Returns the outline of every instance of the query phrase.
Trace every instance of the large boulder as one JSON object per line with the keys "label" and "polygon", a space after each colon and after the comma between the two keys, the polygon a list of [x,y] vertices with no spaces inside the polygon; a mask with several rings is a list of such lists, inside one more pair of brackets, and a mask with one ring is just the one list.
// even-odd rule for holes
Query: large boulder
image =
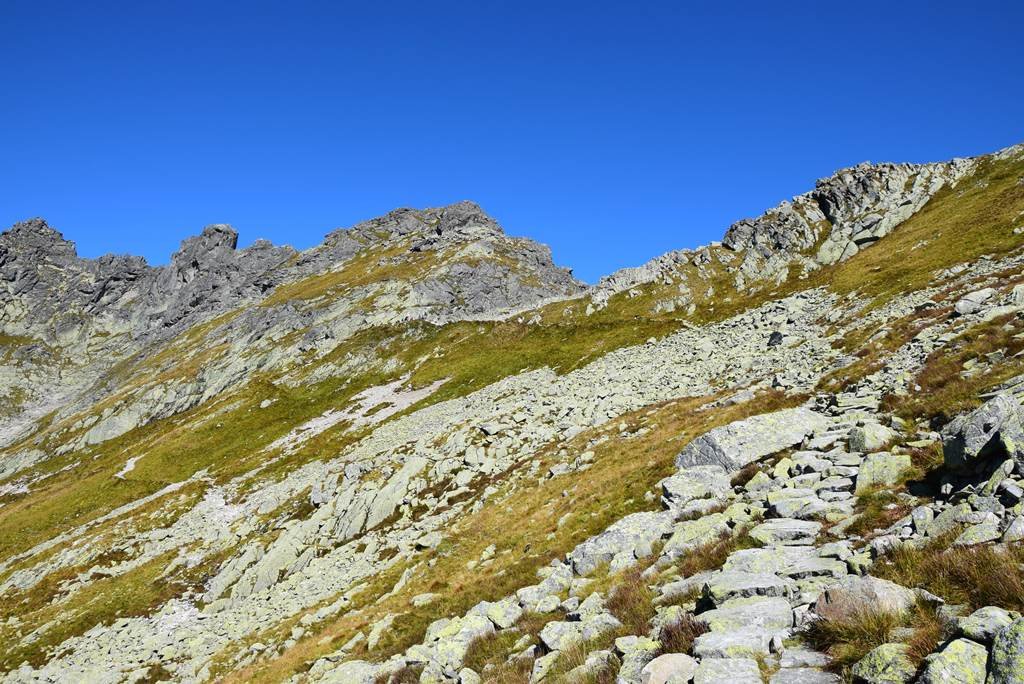
{"label": "large boulder", "polygon": [[998,633],[993,642],[989,664],[990,668],[988,684],[1018,684],[1024,681],[1024,618],[1019,618]]}
{"label": "large boulder", "polygon": [[790,447],[800,444],[807,436],[824,430],[829,423],[825,417],[806,408],[795,408],[755,416],[713,429],[689,443],[676,458],[676,466],[680,468],[707,465],[718,465],[729,471],[737,470],[748,463]]}
{"label": "large boulder", "polygon": [[882,450],[896,437],[896,433],[891,429],[876,422],[868,422],[863,425],[852,428],[848,434],[848,443],[851,451],[860,452],[872,452]]}
{"label": "large boulder", "polygon": [[969,293],[956,302],[954,307],[957,313],[964,315],[974,313],[980,310],[983,304],[996,294],[995,290],[991,288],[986,288]]}
{"label": "large boulder", "polygon": [[583,542],[570,552],[568,558],[577,574],[588,575],[605,563],[611,563],[614,569],[621,569],[630,565],[638,558],[644,557],[652,552],[654,543],[669,535],[672,531],[673,521],[671,513],[665,512],[643,512],[629,515],[612,524],[603,532]]}
{"label": "large boulder", "polygon": [[641,684],[666,684],[671,681],[686,682],[691,680],[698,667],[698,662],[690,656],[682,653],[671,653],[657,656],[643,667],[640,680]]}
{"label": "large boulder", "polygon": [[891,485],[897,483],[901,477],[912,465],[911,457],[906,454],[902,454],[886,452],[877,452],[866,456],[857,473],[855,494],[860,495],[877,486]]}
{"label": "large boulder", "polygon": [[958,417],[948,424],[942,431],[945,465],[952,470],[970,472],[989,462],[1012,458],[1020,465],[1024,460],[1024,429],[1021,418],[1021,408],[1018,402],[1009,395],[999,394],[979,408],[972,412]]}
{"label": "large boulder", "polygon": [[662,501],[666,508],[675,509],[680,509],[695,500],[704,499],[717,499],[725,496],[731,491],[729,475],[720,465],[708,465],[685,468],[674,475],[661,481]]}
{"label": "large boulder", "polygon": [[841,620],[869,611],[899,613],[908,610],[915,602],[916,596],[913,591],[887,580],[866,575],[864,576],[848,576],[829,586],[819,595],[814,607],[815,614],[824,619]]}
{"label": "large boulder", "polygon": [[992,642],[996,635],[1013,622],[1013,618],[1009,612],[1002,608],[995,606],[985,606],[958,621],[957,625],[961,633],[967,638],[977,642],[988,644]]}
{"label": "large boulder", "polygon": [[950,643],[940,652],[927,657],[927,665],[919,681],[923,684],[944,684],[948,682],[956,682],[960,684],[985,684],[988,653],[985,647],[973,641],[960,638]]}
{"label": "large boulder", "polygon": [[693,684],[721,684],[725,682],[732,684],[761,684],[763,681],[757,661],[751,658],[705,658],[700,663],[693,677]]}
{"label": "large boulder", "polygon": [[870,684],[903,684],[912,680],[916,673],[916,669],[908,656],[908,646],[900,643],[887,643],[879,646],[872,650],[852,667],[852,674],[855,681]]}

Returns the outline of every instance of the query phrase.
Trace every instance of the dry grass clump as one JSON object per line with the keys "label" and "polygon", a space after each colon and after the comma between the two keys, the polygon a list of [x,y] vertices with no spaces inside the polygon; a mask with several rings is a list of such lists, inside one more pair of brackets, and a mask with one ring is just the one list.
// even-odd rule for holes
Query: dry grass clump
{"label": "dry grass clump", "polygon": [[993,605],[1016,611],[1024,611],[1024,548],[1019,546],[1005,547],[982,545],[967,547],[949,547],[949,536],[941,538],[920,550],[902,546],[892,550],[873,567],[873,574],[905,586],[921,587],[953,604],[967,604],[973,609]]}
{"label": "dry grass clump", "polygon": [[707,624],[691,614],[687,613],[679,621],[668,624],[661,631],[659,637],[660,643],[659,654],[674,653],[690,653],[696,638],[707,632],[708,628]]}
{"label": "dry grass clump", "polygon": [[611,592],[606,602],[606,609],[622,623],[627,634],[644,634],[648,631],[650,619],[654,617],[654,603],[655,594],[642,576],[642,570],[640,566],[635,566],[626,572],[620,581]]}
{"label": "dry grass clump", "polygon": [[899,498],[894,489],[886,488],[876,488],[858,496],[857,505],[859,516],[854,522],[845,529],[846,534],[861,536],[865,536],[878,529],[884,529],[909,514],[913,506]]}
{"label": "dry grass clump", "polygon": [[752,480],[755,475],[759,472],[760,468],[758,462],[754,461],[745,465],[730,478],[730,487],[743,487]]}
{"label": "dry grass clump", "polygon": [[[913,383],[921,388],[903,397],[889,397],[884,407],[906,417],[922,417],[940,424],[947,422],[958,414],[980,405],[979,395],[988,389],[1024,372],[1024,358],[1014,356],[1024,349],[1024,338],[1017,337],[1024,329],[1024,321],[1012,314],[1008,314],[970,328],[948,345],[933,352],[919,371]],[[965,377],[962,373],[966,362],[976,359],[985,360],[985,355],[1001,351],[1006,357],[987,371]]]}
{"label": "dry grass clump", "polygon": [[374,680],[374,684],[419,684],[424,665],[406,665],[393,673],[383,673],[377,676]]}
{"label": "dry grass clump", "polygon": [[512,647],[524,634],[533,633],[517,630],[505,630],[493,632],[489,635],[479,637],[470,642],[464,658],[464,665],[480,674],[488,665],[499,666],[507,661]]}
{"label": "dry grass clump", "polygon": [[880,611],[869,607],[852,613],[842,618],[817,620],[811,623],[802,634],[802,638],[811,646],[829,655],[832,659],[831,668],[847,675],[850,667],[877,646],[902,638],[908,647],[908,657],[915,666],[920,665],[924,658],[936,649],[945,636],[945,627],[934,606],[919,600],[910,610],[903,612]]}
{"label": "dry grass clump", "polygon": [[[595,652],[606,649],[613,643],[617,633],[610,633],[590,640],[574,643],[563,650],[547,676],[550,681],[562,682],[570,679],[564,676],[577,667],[584,665],[588,657]],[[590,672],[584,677],[574,677],[570,680],[575,684],[615,684],[618,667],[611,663],[595,672]]]}
{"label": "dry grass clump", "polygon": [[904,615],[897,613],[867,608],[850,614],[842,619],[822,619],[812,622],[803,633],[803,639],[814,648],[828,654],[832,659],[832,666],[840,671],[852,665],[874,648],[890,640],[890,633],[904,623]]}

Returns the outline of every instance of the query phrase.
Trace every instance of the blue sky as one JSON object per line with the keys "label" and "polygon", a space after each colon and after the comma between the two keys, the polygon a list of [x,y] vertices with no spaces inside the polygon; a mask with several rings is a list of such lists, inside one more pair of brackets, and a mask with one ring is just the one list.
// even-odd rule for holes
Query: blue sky
{"label": "blue sky", "polygon": [[1021,45],[1024,3],[781,3],[285,2],[63,3],[4,0],[0,16],[0,226],[41,214],[78,245],[81,255],[128,251],[162,264],[183,238],[216,221],[234,224],[244,245],[259,237],[308,248],[330,231],[402,206],[436,206],[468,198],[478,202],[511,232],[551,244],[557,260],[588,281],[669,250],[718,240],[728,225],[812,187],[814,179],[863,160],[925,161],[981,153],[1024,141],[1024,49]]}

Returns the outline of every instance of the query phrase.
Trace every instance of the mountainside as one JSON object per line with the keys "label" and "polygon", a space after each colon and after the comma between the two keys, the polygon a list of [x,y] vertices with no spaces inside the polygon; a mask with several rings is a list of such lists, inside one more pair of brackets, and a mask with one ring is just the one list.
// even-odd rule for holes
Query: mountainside
{"label": "mountainside", "polygon": [[321,245],[302,252],[260,241],[240,251],[231,226],[209,225],[158,268],[130,255],[87,259],[41,218],[14,225],[0,240],[0,680],[99,682],[664,682],[1024,681],[1024,470],[1024,144],[980,157],[928,164],[860,164],[818,181],[814,189],[728,228],[720,243],[666,254],[587,286],[553,263],[548,248],[504,231],[474,203],[422,210],[403,209],[328,235]]}

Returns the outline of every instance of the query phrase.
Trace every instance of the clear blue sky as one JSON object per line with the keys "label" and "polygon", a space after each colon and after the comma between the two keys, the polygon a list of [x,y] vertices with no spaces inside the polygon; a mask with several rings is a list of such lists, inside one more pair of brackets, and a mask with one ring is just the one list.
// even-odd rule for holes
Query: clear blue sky
{"label": "clear blue sky", "polygon": [[587,280],[667,251],[719,239],[727,225],[810,188],[815,178],[862,160],[926,161],[979,153],[1024,141],[1024,2],[707,3],[356,2],[63,2],[4,0],[0,10],[0,225],[41,214],[78,244],[81,255],[128,251],[162,264],[182,239],[212,222],[231,222],[245,245],[259,237],[308,248],[330,231],[402,206],[436,206],[463,199],[476,200],[511,232],[551,244],[557,260]]}

